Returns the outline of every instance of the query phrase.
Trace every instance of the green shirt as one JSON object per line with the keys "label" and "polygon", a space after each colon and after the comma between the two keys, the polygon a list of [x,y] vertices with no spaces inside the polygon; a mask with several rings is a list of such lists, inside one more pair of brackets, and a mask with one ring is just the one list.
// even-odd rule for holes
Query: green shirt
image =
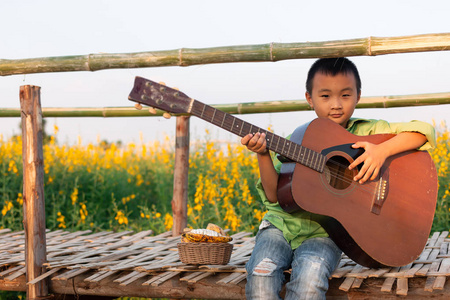
{"label": "green shirt", "polygon": [[[327,237],[328,235],[321,225],[311,219],[311,213],[305,211],[301,211],[289,214],[283,210],[278,203],[271,203],[266,196],[260,179],[256,186],[262,201],[268,210],[263,219],[268,221],[282,231],[286,240],[290,243],[292,249],[296,249],[305,239],[316,237]],[[391,123],[381,120],[351,118],[348,123],[347,131],[353,134],[361,136],[376,134],[397,134],[403,132],[417,132],[421,133],[427,137],[428,141],[418,149],[420,150],[427,150],[436,146],[435,132],[433,126],[427,123],[419,121],[414,121],[403,123]],[[273,161],[276,171],[279,172],[281,167],[281,162],[275,157]]]}

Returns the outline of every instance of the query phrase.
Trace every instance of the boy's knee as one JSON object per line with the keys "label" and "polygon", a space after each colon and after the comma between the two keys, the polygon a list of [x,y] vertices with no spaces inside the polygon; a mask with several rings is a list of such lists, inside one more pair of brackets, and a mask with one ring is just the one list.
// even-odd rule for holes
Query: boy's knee
{"label": "boy's knee", "polygon": [[254,268],[252,273],[257,276],[269,276],[273,274],[277,267],[277,265],[274,261],[269,258],[265,258],[259,262]]}

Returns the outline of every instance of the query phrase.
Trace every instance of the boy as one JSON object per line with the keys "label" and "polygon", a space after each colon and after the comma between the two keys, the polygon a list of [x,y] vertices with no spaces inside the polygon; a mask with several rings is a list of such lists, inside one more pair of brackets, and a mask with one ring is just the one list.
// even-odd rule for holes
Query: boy
{"label": "boy", "polygon": [[[277,182],[281,163],[276,159],[272,162],[264,134],[257,133],[247,135],[241,139],[241,143],[257,154],[260,171],[260,180],[257,186],[261,197],[268,210],[260,226],[252,256],[246,266],[247,274],[246,299],[280,299],[279,295],[284,281],[284,270],[292,268],[290,280],[286,285],[286,299],[324,299],[328,288],[328,279],[336,267],[341,256],[341,251],[328,236],[324,229],[310,218],[311,214],[303,211],[290,214],[283,211],[277,201]],[[355,135],[365,135],[387,133],[396,133],[394,137],[378,145],[367,142],[357,142],[351,147],[364,149],[364,153],[355,160],[348,168],[352,169],[362,163],[362,168],[353,179],[361,184],[376,178],[382,165],[389,156],[413,149],[428,149],[435,145],[434,128],[429,124],[415,121],[407,123],[388,123],[382,120],[368,120],[351,118],[361,95],[361,81],[356,66],[346,58],[329,58],[316,60],[308,72],[305,97],[307,101],[318,117],[328,118],[342,126]]]}

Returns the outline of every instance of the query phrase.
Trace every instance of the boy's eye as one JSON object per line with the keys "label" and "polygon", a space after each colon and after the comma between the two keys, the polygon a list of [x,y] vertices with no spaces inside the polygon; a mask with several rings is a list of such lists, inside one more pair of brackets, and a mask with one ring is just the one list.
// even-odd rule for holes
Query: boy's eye
{"label": "boy's eye", "polygon": [[323,95],[322,95],[319,97],[327,98],[330,96],[325,94]]}

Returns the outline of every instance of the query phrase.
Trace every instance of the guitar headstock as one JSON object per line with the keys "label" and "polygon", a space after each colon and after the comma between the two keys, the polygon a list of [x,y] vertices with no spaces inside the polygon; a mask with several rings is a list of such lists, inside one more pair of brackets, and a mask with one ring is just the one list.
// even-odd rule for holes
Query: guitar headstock
{"label": "guitar headstock", "polygon": [[130,93],[128,99],[135,102],[153,107],[172,113],[190,113],[190,111],[193,100],[183,93],[177,90],[155,82],[141,77],[136,77],[133,89]]}

